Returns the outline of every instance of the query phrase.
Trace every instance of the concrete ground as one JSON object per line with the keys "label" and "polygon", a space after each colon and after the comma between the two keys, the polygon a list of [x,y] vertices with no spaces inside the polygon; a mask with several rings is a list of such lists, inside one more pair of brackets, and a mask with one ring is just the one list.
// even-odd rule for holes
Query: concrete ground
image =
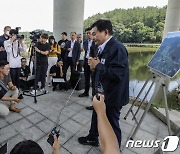
{"label": "concrete ground", "polygon": [[[25,96],[21,103],[16,106],[22,109],[22,113],[10,113],[6,118],[0,117],[0,144],[8,142],[9,151],[13,148],[15,144],[25,139],[29,139],[38,142],[43,149],[45,154],[51,154],[51,146],[46,142],[48,134],[53,127],[57,117],[60,111],[63,107],[68,97],[72,90],[64,91],[57,91],[53,92],[50,88],[47,89],[51,92],[45,95],[37,97],[38,101],[36,105],[32,97]],[[92,111],[85,110],[85,107],[91,104],[91,97],[79,98],[78,95],[84,91],[75,91],[70,101],[62,112],[60,118],[59,123],[61,127],[60,135],[61,145],[61,153],[64,154],[100,154],[101,152],[100,147],[83,146],[78,143],[77,138],[83,136],[87,136],[90,126]],[[155,140],[157,139],[163,141],[164,137],[168,136],[167,126],[163,123],[160,120],[150,113],[148,113],[145,118],[139,130],[136,135],[134,140]],[[156,149],[150,148],[126,148],[125,146],[128,139],[134,127],[134,121],[131,120],[132,116],[130,114],[126,121],[123,118],[127,112],[130,106],[130,103],[122,109],[120,121],[119,122],[121,127],[122,133],[122,154],[153,154]],[[173,154],[180,154],[180,148],[178,148]],[[140,109],[140,113],[144,112]],[[140,117],[140,114],[137,116]]]}

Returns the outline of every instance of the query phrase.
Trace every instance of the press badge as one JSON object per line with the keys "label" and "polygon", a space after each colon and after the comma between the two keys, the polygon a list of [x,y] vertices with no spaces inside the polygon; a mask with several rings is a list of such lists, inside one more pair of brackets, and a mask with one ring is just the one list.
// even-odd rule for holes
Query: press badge
{"label": "press badge", "polygon": [[101,62],[104,66],[105,62],[105,59],[101,59]]}

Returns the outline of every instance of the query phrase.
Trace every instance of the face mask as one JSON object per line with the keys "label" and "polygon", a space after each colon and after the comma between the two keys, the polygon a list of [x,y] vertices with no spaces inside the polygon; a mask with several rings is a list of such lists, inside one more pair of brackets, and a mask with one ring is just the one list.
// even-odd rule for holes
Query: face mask
{"label": "face mask", "polygon": [[6,34],[8,37],[9,35],[9,31],[6,31],[5,35]]}

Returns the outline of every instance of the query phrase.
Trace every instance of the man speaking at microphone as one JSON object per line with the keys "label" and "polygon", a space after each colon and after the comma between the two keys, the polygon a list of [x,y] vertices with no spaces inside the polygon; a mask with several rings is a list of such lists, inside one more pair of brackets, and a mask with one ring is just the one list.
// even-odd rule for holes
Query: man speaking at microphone
{"label": "man speaking at microphone", "polygon": [[[106,114],[111,125],[115,133],[118,140],[119,146],[120,148],[121,144],[121,130],[119,125],[120,111],[124,105],[126,105],[129,101],[129,73],[128,58],[128,54],[126,49],[123,44],[115,40],[113,36],[112,23],[108,20],[102,20],[100,19],[94,23],[91,27],[92,29],[91,31],[96,43],[99,44],[98,50],[98,54],[97,58],[90,57],[88,62],[91,69],[95,71],[95,81],[96,85],[100,83],[104,91],[105,100],[106,108]],[[99,146],[98,138],[97,121],[97,116],[95,111],[93,111],[91,122],[91,127],[89,133],[86,137],[80,137],[78,140],[80,144],[86,145]]]}

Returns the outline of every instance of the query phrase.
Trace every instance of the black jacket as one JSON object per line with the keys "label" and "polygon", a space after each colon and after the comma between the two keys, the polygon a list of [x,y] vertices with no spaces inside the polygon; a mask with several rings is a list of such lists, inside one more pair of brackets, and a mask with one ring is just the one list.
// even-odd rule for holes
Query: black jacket
{"label": "black jacket", "polygon": [[[88,48],[88,40],[86,40],[83,42],[83,46],[85,51],[85,57],[84,57],[85,59],[87,54]],[[91,47],[95,45],[95,42],[93,40],[92,45]],[[90,50],[90,57],[91,55],[91,48]]]}
{"label": "black jacket", "polygon": [[100,59],[101,63],[98,64],[95,69],[96,77],[96,82],[100,81],[103,87],[104,91],[105,98],[105,102],[107,106],[116,107],[120,107],[126,105],[129,101],[129,75],[128,56],[127,51],[123,44],[117,41],[113,38],[111,38],[106,45],[101,55],[100,54]]}
{"label": "black jacket", "polygon": [[95,42],[90,48],[90,57],[94,57],[93,58],[97,56],[98,49],[98,45],[95,45]]}
{"label": "black jacket", "polygon": [[[0,51],[0,61],[3,60],[7,61],[7,52],[4,50],[5,51]],[[0,35],[0,47],[3,47],[4,48],[4,41],[8,40],[10,38],[6,39],[3,34],[1,37]]]}
{"label": "black jacket", "polygon": [[[76,40],[72,51],[72,56],[73,64],[77,64],[75,63],[78,62],[80,57],[81,47],[80,46],[80,42],[79,44]],[[65,46],[65,62],[67,58],[69,53],[68,48],[71,48],[71,41],[68,41]]]}

